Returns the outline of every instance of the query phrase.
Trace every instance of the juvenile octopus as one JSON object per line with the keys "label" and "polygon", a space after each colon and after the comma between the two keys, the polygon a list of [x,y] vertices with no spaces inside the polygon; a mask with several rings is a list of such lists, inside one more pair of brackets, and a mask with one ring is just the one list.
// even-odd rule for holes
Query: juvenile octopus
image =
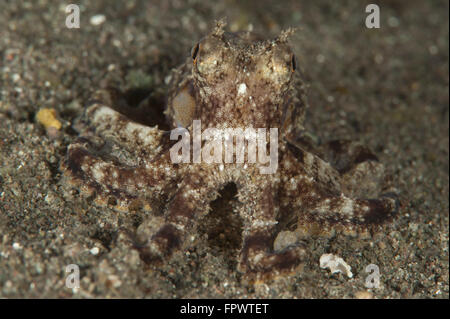
{"label": "juvenile octopus", "polygon": [[150,210],[155,210],[152,200],[159,199],[162,203],[162,214],[152,222],[154,230],[145,243],[138,247],[142,259],[151,264],[166,260],[177,250],[185,249],[189,244],[188,237],[200,227],[199,222],[210,209],[210,203],[218,197],[221,189],[232,182],[237,187],[238,213],[243,223],[242,242],[238,260],[238,270],[249,275],[259,275],[291,271],[306,258],[307,248],[301,241],[274,250],[274,240],[290,220],[295,220],[298,228],[319,230],[323,233],[336,229],[352,230],[380,224],[393,216],[397,208],[396,198],[389,193],[380,196],[378,192],[379,183],[383,178],[383,167],[368,149],[356,143],[336,141],[317,148],[303,138],[307,135],[303,127],[306,103],[302,78],[288,42],[291,30],[284,31],[273,40],[263,40],[251,32],[234,33],[224,32],[225,23],[219,22],[212,32],[195,45],[187,62],[173,72],[170,78],[170,86],[165,114],[170,127],[193,133],[193,120],[201,120],[202,128],[277,128],[279,135],[273,143],[278,143],[277,169],[268,175],[261,172],[262,163],[247,161],[243,163],[173,162],[170,150],[176,142],[169,139],[167,130],[139,123],[116,111],[110,104],[97,101],[89,106],[84,114],[85,130],[77,140],[69,146],[64,168],[66,175],[86,193],[93,195],[99,204],[111,205],[120,210],[126,210],[137,203]]}

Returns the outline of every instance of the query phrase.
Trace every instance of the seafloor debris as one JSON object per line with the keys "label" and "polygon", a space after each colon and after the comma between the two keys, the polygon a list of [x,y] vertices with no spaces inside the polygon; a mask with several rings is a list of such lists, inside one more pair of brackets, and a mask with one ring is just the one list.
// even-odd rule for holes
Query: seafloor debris
{"label": "seafloor debris", "polygon": [[48,130],[52,128],[57,129],[57,130],[61,129],[62,124],[61,123],[57,118],[57,114],[55,110],[50,108],[41,108],[36,115],[36,120],[41,124]]}
{"label": "seafloor debris", "polygon": [[338,273],[340,272],[345,274],[350,278],[354,277],[351,271],[351,267],[341,258],[335,255],[331,254],[323,254],[320,258],[320,267],[324,269],[329,268],[332,274],[333,273]]}

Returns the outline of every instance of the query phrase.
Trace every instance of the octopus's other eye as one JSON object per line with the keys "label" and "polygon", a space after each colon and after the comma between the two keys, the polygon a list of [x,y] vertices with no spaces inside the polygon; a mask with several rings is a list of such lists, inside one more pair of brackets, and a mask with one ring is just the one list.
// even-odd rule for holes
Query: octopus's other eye
{"label": "octopus's other eye", "polygon": [[291,61],[291,70],[293,73],[296,69],[296,58],[294,54],[292,54]]}
{"label": "octopus's other eye", "polygon": [[194,62],[195,64],[199,50],[199,43],[198,43],[192,48],[191,53],[191,55]]}

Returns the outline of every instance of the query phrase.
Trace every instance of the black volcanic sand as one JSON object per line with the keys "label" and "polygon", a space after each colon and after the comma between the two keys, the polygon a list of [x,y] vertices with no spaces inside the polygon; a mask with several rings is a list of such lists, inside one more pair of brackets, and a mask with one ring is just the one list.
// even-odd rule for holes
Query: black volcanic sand
{"label": "black volcanic sand", "polygon": [[[155,1],[81,1],[81,29],[65,28],[65,8],[54,1],[0,1],[0,297],[109,297],[190,298],[196,297],[347,298],[361,297],[365,291],[366,265],[377,264],[381,274],[381,286],[368,291],[375,298],[449,298],[448,228],[449,224],[449,91],[448,60],[449,32],[448,1],[378,1],[381,8],[381,29],[365,28],[365,3],[356,1],[288,1],[284,2],[261,0],[253,3],[237,1],[209,2]],[[324,141],[334,138],[348,138],[362,141],[374,150],[393,177],[401,195],[400,215],[382,233],[370,238],[356,240],[342,235],[329,239],[309,238],[310,257],[297,274],[254,286],[235,271],[240,224],[235,215],[223,213],[224,209],[232,211],[230,204],[225,201],[214,203],[215,213],[205,218],[204,227],[193,235],[191,249],[176,254],[170,262],[156,269],[146,267],[126,237],[117,232],[120,227],[134,229],[149,216],[144,212],[118,213],[108,208],[100,208],[63,182],[59,165],[63,161],[67,147],[77,136],[75,123],[95,90],[112,86],[120,89],[131,103],[136,103],[147,94],[152,94],[155,107],[162,105],[167,88],[164,81],[170,70],[183,61],[196,41],[209,31],[215,18],[227,17],[229,30],[236,31],[252,26],[255,31],[272,36],[290,26],[300,27],[292,42],[309,88],[309,110],[306,127]],[[335,253],[352,266],[353,279],[319,268],[319,258],[324,253]],[[59,137],[47,132],[35,119],[36,112],[43,107],[56,109],[63,124]],[[66,267],[70,264],[78,264],[81,276],[81,289],[73,290],[65,286]],[[92,25],[90,18],[99,14],[105,15],[106,21],[99,25]]]}

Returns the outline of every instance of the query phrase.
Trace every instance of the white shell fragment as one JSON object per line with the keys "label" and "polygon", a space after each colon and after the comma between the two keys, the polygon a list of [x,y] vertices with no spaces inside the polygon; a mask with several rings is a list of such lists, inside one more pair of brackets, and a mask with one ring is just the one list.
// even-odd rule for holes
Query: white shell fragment
{"label": "white shell fragment", "polygon": [[333,273],[338,273],[340,272],[346,275],[348,275],[346,276],[352,279],[353,275],[351,271],[351,267],[341,258],[335,255],[331,254],[323,254],[320,258],[320,268],[325,269],[325,268],[329,268],[332,274]]}
{"label": "white shell fragment", "polygon": [[95,15],[90,18],[90,24],[96,26],[103,24],[106,20],[106,19],[105,15],[101,14],[97,14],[99,15]]}

